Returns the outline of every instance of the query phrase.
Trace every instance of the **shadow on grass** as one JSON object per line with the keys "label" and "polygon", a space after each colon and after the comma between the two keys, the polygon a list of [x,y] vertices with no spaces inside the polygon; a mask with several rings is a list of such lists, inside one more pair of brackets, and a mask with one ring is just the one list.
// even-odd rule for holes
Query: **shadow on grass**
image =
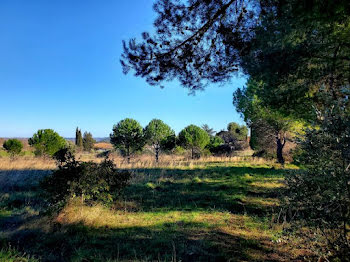
{"label": "shadow on grass", "polygon": [[147,227],[109,228],[90,228],[80,224],[57,227],[54,232],[45,233],[40,230],[27,230],[19,231],[13,235],[11,240],[18,243],[23,251],[34,255],[46,261],[141,261],[259,261],[267,259],[272,250],[257,240],[247,239],[240,236],[235,236],[210,228],[200,223],[165,223],[161,225]]}
{"label": "shadow on grass", "polygon": [[[263,239],[247,239],[238,234],[233,235],[220,231],[216,228],[210,228],[207,224],[178,222],[146,227],[110,228],[93,228],[80,224],[71,225],[51,224],[45,231],[39,224],[34,228],[22,226],[26,223],[37,220],[41,217],[37,214],[28,214],[27,209],[40,211],[42,200],[39,196],[37,187],[38,181],[51,172],[39,170],[21,170],[19,171],[0,171],[0,181],[7,182],[0,185],[0,193],[3,201],[0,207],[13,211],[4,215],[0,215],[0,232],[5,237],[3,241],[11,243],[26,253],[36,255],[44,261],[84,261],[133,260],[152,261],[156,260],[165,261],[175,260],[190,261],[260,261],[264,260],[280,261],[267,257],[273,250],[265,244]],[[184,211],[227,211],[238,214],[244,213],[250,216],[266,216],[271,207],[247,202],[245,197],[250,196],[263,199],[277,197],[281,189],[277,187],[264,187],[264,181],[277,182],[281,180],[285,171],[267,168],[227,167],[214,166],[202,169],[137,169],[133,178],[133,183],[125,189],[125,200],[137,203],[138,208],[135,212],[139,211],[146,212],[179,210]]]}
{"label": "shadow on grass", "polygon": [[125,194],[125,199],[138,203],[140,209],[145,212],[159,209],[164,210],[216,210],[227,211],[234,213],[262,216],[272,208],[268,206],[250,203],[245,200],[246,196],[264,199],[269,198],[278,198],[283,190],[278,187],[271,188],[265,187],[263,183],[267,180],[273,183],[281,183],[285,170],[278,170],[266,168],[230,167],[210,167],[212,168],[187,170],[175,169],[141,169],[135,170],[135,182],[126,189]]}

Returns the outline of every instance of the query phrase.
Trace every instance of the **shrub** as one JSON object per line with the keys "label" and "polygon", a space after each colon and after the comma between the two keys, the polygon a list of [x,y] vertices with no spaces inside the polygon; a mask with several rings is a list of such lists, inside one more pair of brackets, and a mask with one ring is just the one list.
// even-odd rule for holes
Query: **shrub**
{"label": "shrub", "polygon": [[130,171],[117,170],[114,164],[111,160],[106,159],[100,163],[76,161],[74,157],[68,149],[61,149],[55,156],[58,161],[58,170],[54,171],[51,175],[43,179],[40,184],[50,205],[61,206],[70,198],[79,197],[82,202],[90,202],[98,201],[107,204],[115,200],[127,185],[131,175]]}
{"label": "shrub", "polygon": [[177,146],[173,149],[173,153],[176,155],[184,155],[186,154],[186,150],[182,147],[181,146]]}
{"label": "shrub", "polygon": [[14,156],[19,155],[22,150],[23,146],[20,140],[16,139],[7,139],[3,144],[3,148],[9,153],[11,157],[16,157]]}
{"label": "shrub", "polygon": [[64,138],[62,137],[52,129],[42,129],[37,131],[38,132],[33,135],[33,137],[28,139],[28,143],[35,148],[35,155],[39,156],[46,155],[52,156],[59,150],[65,147],[66,146],[66,142]]}
{"label": "shrub", "polygon": [[308,226],[313,232],[312,236],[308,236],[310,241],[316,241],[315,245],[322,248],[318,251],[332,260],[339,259],[339,261],[349,261],[350,255],[350,236],[349,232],[350,220],[350,123],[349,100],[345,95],[345,98],[330,102],[323,112],[319,112],[319,118],[312,127],[306,130],[305,137],[299,143],[298,161],[305,168],[304,172],[300,171],[287,177],[287,183],[289,187],[289,198],[290,208],[294,210],[301,227]]}
{"label": "shrub", "polygon": [[212,153],[214,153],[219,146],[223,144],[224,144],[224,140],[221,137],[217,136],[212,136],[211,138],[210,136],[210,141],[208,145],[205,147]]}

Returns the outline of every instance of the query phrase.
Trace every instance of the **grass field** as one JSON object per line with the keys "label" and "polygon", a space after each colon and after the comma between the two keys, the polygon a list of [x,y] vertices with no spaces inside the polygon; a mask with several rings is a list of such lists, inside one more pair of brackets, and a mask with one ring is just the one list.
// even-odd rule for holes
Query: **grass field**
{"label": "grass field", "polygon": [[[27,158],[10,165],[5,158],[0,159],[0,239],[3,249],[0,253],[0,260],[7,256],[9,261],[14,261],[19,252],[24,256],[22,261],[73,261],[302,261],[310,252],[301,248],[295,240],[287,240],[281,236],[282,225],[276,222],[279,210],[280,197],[284,187],[284,179],[285,170],[272,163],[265,163],[261,160],[249,160],[245,158],[225,159],[211,159],[174,164],[170,167],[165,167],[166,162],[156,168],[151,168],[149,162],[128,167],[134,171],[131,184],[127,187],[123,198],[108,208],[100,205],[87,206],[73,200],[57,214],[49,214],[45,213],[37,182],[44,176],[50,173],[55,163],[45,160],[40,161]],[[295,167],[286,165],[286,169]]]}

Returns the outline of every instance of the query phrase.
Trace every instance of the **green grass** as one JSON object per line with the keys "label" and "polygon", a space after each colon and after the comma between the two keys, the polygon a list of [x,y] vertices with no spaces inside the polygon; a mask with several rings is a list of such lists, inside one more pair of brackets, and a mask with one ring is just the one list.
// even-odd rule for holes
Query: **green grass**
{"label": "green grass", "polygon": [[38,262],[38,260],[34,258],[29,255],[23,254],[19,252],[16,249],[9,247],[8,248],[0,249],[0,261],[5,262]]}
{"label": "green grass", "polygon": [[[76,201],[72,201],[57,215],[43,215],[43,202],[37,189],[31,185],[28,189],[24,186],[0,188],[0,233],[3,237],[2,243],[16,245],[21,252],[37,257],[39,261],[128,261],[132,260],[145,261],[274,261],[286,260],[290,261],[298,258],[298,252],[288,243],[276,244],[276,239],[281,231],[279,226],[271,222],[271,215],[279,211],[279,197],[283,190],[283,179],[285,171],[274,166],[260,165],[253,165],[249,163],[229,164],[209,163],[204,166],[185,169],[136,169],[131,185],[126,188],[124,198],[108,208],[100,205],[92,206],[85,206]],[[10,176],[11,172],[5,174]]]}

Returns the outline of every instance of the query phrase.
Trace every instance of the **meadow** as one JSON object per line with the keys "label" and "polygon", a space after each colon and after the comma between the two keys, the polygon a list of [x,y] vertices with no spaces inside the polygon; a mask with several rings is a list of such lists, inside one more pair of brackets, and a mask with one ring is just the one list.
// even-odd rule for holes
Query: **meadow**
{"label": "meadow", "polygon": [[[56,168],[54,160],[23,156],[14,161],[4,157],[0,158],[0,242],[1,246],[0,261],[302,261],[311,254],[296,239],[283,236],[282,229],[289,226],[283,222],[280,203],[285,188],[284,176],[287,171],[296,167],[288,164],[282,169],[280,165],[268,161],[247,156],[225,157],[210,157],[197,160],[192,160],[171,156],[164,156],[156,166],[151,157],[141,155],[128,164],[121,158],[115,157],[116,166],[133,171],[131,183],[125,190],[123,196],[111,206],[107,207],[99,204],[85,205],[74,199],[58,212],[50,213],[45,209],[38,182]],[[91,154],[83,154],[78,157],[83,160],[102,161]]]}

